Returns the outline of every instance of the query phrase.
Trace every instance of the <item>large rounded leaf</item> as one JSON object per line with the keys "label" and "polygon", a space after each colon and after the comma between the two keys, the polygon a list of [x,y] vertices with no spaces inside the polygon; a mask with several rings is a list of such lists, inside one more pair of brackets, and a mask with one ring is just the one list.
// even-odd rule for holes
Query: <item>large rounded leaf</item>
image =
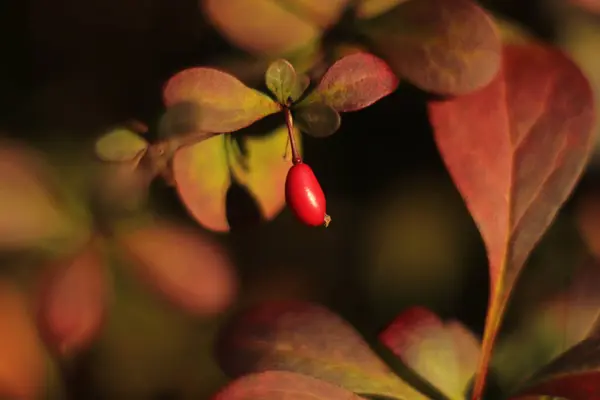
{"label": "large rounded leaf", "polygon": [[474,392],[478,395],[483,388],[485,372],[502,317],[513,287],[528,256],[554,219],[561,206],[567,199],[584,169],[593,145],[594,101],[589,83],[578,67],[559,50],[536,44],[522,45],[507,45],[504,50],[502,71],[492,83],[480,91],[431,104],[429,110],[438,148],[453,179],[477,225],[486,245],[490,274],[490,301],[483,342],[481,364]]}
{"label": "large rounded leaf", "polygon": [[[248,136],[243,138],[247,154],[245,169],[234,156],[228,156],[225,141],[230,139],[221,135],[193,145],[181,148],[176,153],[173,160],[173,171],[178,193],[191,215],[201,224],[207,228],[215,231],[224,232],[230,229],[226,205],[227,193],[231,185],[231,173],[237,182],[246,188],[257,204],[262,217],[269,220],[275,217],[285,205],[284,186],[287,172],[293,163],[283,158],[288,138],[287,129],[283,126],[269,134],[259,137]],[[300,134],[296,132],[297,143],[300,144]]]}
{"label": "large rounded leaf", "polygon": [[232,377],[237,377],[252,373],[276,370],[300,373],[338,385],[359,394],[368,394],[403,399],[424,399],[426,398],[393,373],[378,357],[353,327],[341,318],[325,308],[306,302],[283,301],[263,304],[249,310],[235,318],[222,332],[218,348],[218,357],[223,370]]}
{"label": "large rounded leaf", "polygon": [[485,86],[492,80],[499,70],[501,57],[501,43],[498,33],[491,20],[481,7],[471,0],[418,0],[404,2],[388,12],[376,18],[365,22],[364,31],[373,43],[374,49],[384,57],[400,78],[404,77],[424,90],[445,94],[463,94]]}
{"label": "large rounded leaf", "polygon": [[212,68],[197,67],[184,70],[171,77],[165,86],[163,92],[164,101],[167,107],[178,106],[192,104],[193,115],[197,120],[196,129],[200,131],[219,133],[235,131],[250,125],[256,121],[280,110],[280,105],[266,95],[248,87],[232,75]]}
{"label": "large rounded leaf", "polygon": [[192,229],[162,221],[151,225],[121,232],[117,237],[118,244],[141,277],[155,290],[174,304],[194,314],[201,315],[210,315],[221,312],[230,305],[235,294],[236,280],[232,266],[223,249],[208,237]]}
{"label": "large rounded leaf", "polygon": [[5,281],[0,281],[0,399],[33,399],[38,397],[44,377],[44,353],[36,331],[35,326],[28,313],[27,301],[17,289]]}
{"label": "large rounded leaf", "polygon": [[230,41],[235,45],[249,52],[267,55],[279,55],[288,54],[308,45],[319,38],[323,30],[336,22],[340,16],[348,0],[286,0],[282,1],[272,0],[201,0],[201,7],[216,28]]}

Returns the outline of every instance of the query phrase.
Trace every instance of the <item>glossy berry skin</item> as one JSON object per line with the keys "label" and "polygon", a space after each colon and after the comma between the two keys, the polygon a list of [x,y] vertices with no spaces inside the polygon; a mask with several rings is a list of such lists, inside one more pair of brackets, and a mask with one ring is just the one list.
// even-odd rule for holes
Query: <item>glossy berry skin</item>
{"label": "glossy berry skin", "polygon": [[302,223],[312,226],[328,225],[330,218],[326,213],[326,199],[321,187],[312,170],[308,165],[300,162],[292,166],[288,173],[285,186],[286,201],[291,210]]}

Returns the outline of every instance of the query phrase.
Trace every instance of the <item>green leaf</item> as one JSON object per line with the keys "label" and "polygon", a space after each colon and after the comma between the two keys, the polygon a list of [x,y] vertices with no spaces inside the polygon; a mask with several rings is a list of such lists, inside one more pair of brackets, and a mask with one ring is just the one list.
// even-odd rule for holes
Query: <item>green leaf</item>
{"label": "green leaf", "polygon": [[250,374],[235,380],[213,397],[213,400],[254,400],[258,399],[265,400],[364,400],[364,399],[344,389],[326,382],[304,375],[282,371],[268,371],[255,374]]}
{"label": "green leaf", "polygon": [[299,81],[298,77],[294,68],[288,61],[281,59],[270,64],[265,75],[265,80],[267,88],[273,93],[280,104],[285,105],[291,104],[301,96],[307,86],[305,86],[306,81]]}
{"label": "green leaf", "polygon": [[593,335],[575,346],[543,368],[530,380],[528,384],[515,395],[513,399],[532,396],[548,396],[564,398],[571,400],[585,400],[596,399],[600,397],[600,335]]}
{"label": "green leaf", "polygon": [[148,147],[148,142],[138,134],[127,128],[118,128],[99,138],[95,145],[95,152],[100,159],[110,162],[124,162],[133,160],[142,152],[146,151]]}
{"label": "green leaf", "polygon": [[164,101],[167,107],[183,103],[194,103],[197,109],[197,130],[212,133],[223,133],[236,131],[280,110],[280,105],[268,96],[246,86],[236,78],[224,72],[210,68],[198,67],[184,70],[172,76],[165,86],[163,93]]}
{"label": "green leaf", "polygon": [[348,0],[226,0],[201,0],[200,5],[204,13],[216,28],[233,44],[253,54],[272,56],[278,56],[291,53],[319,40],[324,30],[332,26],[337,22],[345,8]]}
{"label": "green leaf", "polygon": [[540,368],[564,352],[590,335],[594,324],[600,316],[600,293],[597,289],[600,278],[600,266],[598,262],[589,261],[577,267],[566,288],[545,299],[535,309],[530,310],[524,321],[516,326],[514,330],[503,337],[494,350],[493,369],[499,382],[503,387],[512,388],[520,386]]}
{"label": "green leaf", "polygon": [[380,336],[380,340],[398,356],[408,366],[448,397],[453,400],[464,400],[466,391],[477,366],[480,350],[478,339],[458,321],[442,322],[433,312],[421,307],[414,307],[409,309],[396,318],[393,322]]}
{"label": "green leaf", "polygon": [[323,102],[339,112],[355,111],[366,107],[393,92],[398,87],[398,80],[387,64],[382,60],[369,53],[360,52],[352,54],[342,58],[332,65],[327,71],[316,88],[300,105],[305,105],[315,102]]}
{"label": "green leaf", "polygon": [[339,128],[341,124],[341,119],[340,115],[335,109],[328,105],[323,103],[310,103],[310,104],[294,109],[294,119],[297,126],[301,131],[311,136],[321,138],[329,136],[336,132]]}
{"label": "green leaf", "polygon": [[356,393],[383,396],[400,399],[422,399],[426,398],[402,380],[381,361],[357,332],[345,321],[327,309],[314,304],[303,302],[284,302],[266,303],[246,311],[232,320],[221,333],[218,345],[217,356],[223,370],[231,377],[239,377],[247,374],[272,370],[294,372],[320,379],[345,388]]}
{"label": "green leaf", "polygon": [[422,89],[436,93],[457,95],[471,92],[488,84],[499,71],[501,59],[501,42],[496,28],[490,18],[481,7],[471,0],[420,0],[404,2],[388,12],[376,18],[364,22],[361,29],[371,41],[374,51],[385,59],[400,78],[405,78]]}
{"label": "green leaf", "polygon": [[[249,191],[259,205],[261,215],[267,220],[274,218],[285,207],[284,187],[287,173],[292,164],[290,160],[284,160],[283,156],[286,148],[288,137],[287,128],[282,126],[267,135],[259,136],[244,136],[242,140],[247,150],[246,169],[233,157],[228,157],[225,145],[226,135],[220,135],[202,142],[181,148],[175,154],[173,161],[173,172],[179,196],[192,216],[203,226],[213,231],[224,232],[231,230],[227,217],[226,198],[231,185],[230,169],[235,179]],[[300,134],[296,132],[297,141],[300,145]]]}

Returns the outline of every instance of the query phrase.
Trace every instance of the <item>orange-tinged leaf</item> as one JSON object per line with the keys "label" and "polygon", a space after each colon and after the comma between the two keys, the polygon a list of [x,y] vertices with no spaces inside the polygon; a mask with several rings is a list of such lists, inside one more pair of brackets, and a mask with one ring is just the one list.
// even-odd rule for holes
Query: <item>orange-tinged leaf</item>
{"label": "orange-tinged leaf", "polygon": [[236,290],[236,278],[231,264],[223,249],[208,237],[192,229],[180,226],[164,221],[160,221],[151,225],[120,232],[117,237],[117,243],[124,252],[124,256],[131,261],[134,269],[152,288],[175,305],[197,315],[210,315],[224,311],[232,303]]}
{"label": "orange-tinged leaf", "polygon": [[190,214],[203,226],[213,231],[228,231],[229,227],[227,219],[225,197],[231,182],[225,146],[225,136],[221,135],[196,144],[181,148],[175,153],[172,164],[174,180],[180,197]]}
{"label": "orange-tinged leaf", "polygon": [[398,356],[406,364],[450,399],[463,400],[468,384],[476,369],[480,351],[479,342],[476,337],[459,322],[454,320],[445,322],[441,320],[432,312],[422,307],[413,307],[396,318],[391,325],[380,334],[380,340]]}
{"label": "orange-tinged leaf", "polygon": [[0,281],[0,313],[1,317],[0,330],[0,398],[7,399],[35,399],[40,393],[44,379],[45,367],[45,360],[42,345],[38,338],[34,323],[30,317],[26,299],[13,285],[5,281]]}
{"label": "orange-tinged leaf", "polygon": [[276,370],[300,373],[338,385],[359,394],[369,394],[404,399],[424,399],[426,398],[399,378],[377,357],[358,333],[345,321],[330,311],[320,306],[303,302],[283,301],[263,304],[250,309],[233,320],[222,332],[218,346],[218,359],[223,370],[232,377],[238,377],[249,373]]}
{"label": "orange-tinged leaf", "polygon": [[[246,136],[242,138],[247,152],[245,169],[233,155],[228,155],[225,142],[228,138],[222,135],[182,148],[177,151],[173,160],[173,172],[179,194],[191,215],[203,226],[214,231],[225,232],[231,230],[227,216],[226,197],[231,185],[231,173],[238,183],[244,186],[257,203],[260,213],[264,219],[269,220],[278,215],[285,205],[284,186],[287,173],[293,163],[283,157],[287,143],[287,128],[283,126],[271,133],[261,136]],[[296,131],[297,144],[301,143],[300,134]]]}
{"label": "orange-tinged leaf", "polygon": [[373,55],[365,52],[361,52],[346,56],[334,63],[327,71],[314,91],[304,100],[299,104],[306,105],[315,102],[321,102],[327,104],[337,111],[342,112],[356,111],[372,104],[393,92],[398,86],[398,80],[390,68],[384,61]]}
{"label": "orange-tinged leaf", "polygon": [[231,383],[214,396],[213,400],[313,400],[360,400],[362,398],[349,391],[324,381],[300,374],[282,371],[267,371],[260,373],[247,375],[236,380]]}
{"label": "orange-tinged leaf", "polygon": [[432,103],[430,107],[430,118],[434,127],[436,143],[448,169],[483,237],[489,259],[491,288],[490,301],[482,350],[482,368],[487,364],[504,309],[515,281],[530,252],[553,220],[560,207],[572,191],[587,161],[593,141],[594,103],[589,83],[577,66],[558,50],[535,44],[525,45],[506,45],[503,54],[503,66],[500,74],[490,85],[479,91],[449,100]]}
{"label": "orange-tinged leaf", "polygon": [[250,125],[256,121],[261,119],[280,110],[280,105],[266,95],[248,87],[232,75],[213,68],[197,67],[183,70],[171,77],[163,89],[164,104],[169,107],[186,103],[194,103],[197,107],[197,129],[201,131],[216,133],[232,132]]}
{"label": "orange-tinged leaf", "polygon": [[400,78],[405,78],[424,90],[446,94],[464,94],[487,85],[497,73],[500,65],[501,42],[498,33],[491,20],[481,7],[471,0],[421,0],[404,2],[385,14],[364,23],[364,31],[372,40],[374,49],[385,59]]}
{"label": "orange-tinged leaf", "polygon": [[56,189],[53,185],[53,177],[49,172],[50,168],[40,154],[21,144],[0,139],[0,196],[0,247],[9,248],[22,248],[38,245],[45,241],[64,237],[71,234],[72,225],[61,205]]}
{"label": "orange-tinged leaf", "polygon": [[108,277],[100,251],[100,242],[92,241],[76,254],[66,259],[56,262],[49,268],[47,276],[41,281],[41,291],[38,301],[38,322],[49,346],[63,356],[70,356],[88,347],[99,335],[106,316],[110,292]]}
{"label": "orange-tinged leaf", "polygon": [[226,2],[219,0],[201,0],[200,4],[204,12],[215,27],[233,44],[252,53],[271,56],[288,54],[301,48],[319,39],[322,31],[313,21],[307,20],[296,14],[281,2],[274,0],[230,0]]}

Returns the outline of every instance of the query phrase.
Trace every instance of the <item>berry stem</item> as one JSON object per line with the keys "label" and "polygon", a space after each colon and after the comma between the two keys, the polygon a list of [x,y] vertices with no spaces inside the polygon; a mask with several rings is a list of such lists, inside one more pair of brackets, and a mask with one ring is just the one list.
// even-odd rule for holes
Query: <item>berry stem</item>
{"label": "berry stem", "polygon": [[293,122],[293,118],[289,107],[285,107],[284,110],[286,122],[287,127],[288,131],[289,142],[291,147],[292,157],[292,163],[295,165],[302,163],[302,159],[298,151],[295,139]]}

